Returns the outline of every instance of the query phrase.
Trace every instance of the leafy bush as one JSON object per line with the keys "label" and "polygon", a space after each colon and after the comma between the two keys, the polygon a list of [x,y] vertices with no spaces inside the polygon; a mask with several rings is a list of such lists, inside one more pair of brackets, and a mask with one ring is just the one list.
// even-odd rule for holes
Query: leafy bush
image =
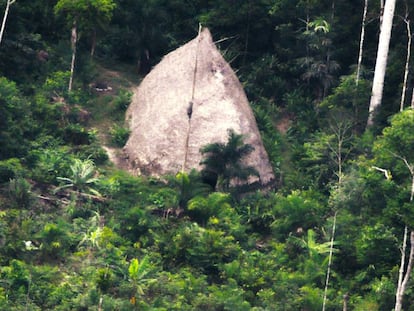
{"label": "leafy bush", "polygon": [[114,125],[110,130],[111,140],[112,144],[118,147],[123,147],[126,143],[128,139],[130,134],[130,130],[129,129],[118,125]]}
{"label": "leafy bush", "polygon": [[124,112],[128,107],[131,101],[132,95],[133,94],[129,91],[121,89],[118,93],[113,102],[115,111],[120,112]]}
{"label": "leafy bush", "polygon": [[4,283],[2,281],[2,286],[6,285],[5,290],[9,299],[13,301],[14,300],[18,300],[22,296],[26,295],[28,289],[30,285],[30,273],[27,266],[23,261],[15,259],[11,259],[9,266],[5,266],[1,267],[0,271],[0,275],[2,280],[9,280]]}
{"label": "leafy bush", "polygon": [[87,129],[78,124],[70,124],[64,128],[63,133],[63,138],[66,143],[76,145],[83,145],[88,144],[91,142],[89,132]]}
{"label": "leafy bush", "polygon": [[190,216],[201,224],[205,224],[211,217],[220,217],[225,215],[234,211],[231,206],[230,201],[230,195],[218,192],[216,192],[211,194],[207,197],[203,197],[199,196],[194,198],[189,201],[188,206],[188,212]]}
{"label": "leafy bush", "polygon": [[59,176],[64,176],[70,173],[70,163],[72,160],[72,156],[69,152],[69,149],[65,147],[56,147],[54,148],[38,149],[30,152],[28,157],[32,163],[31,178],[39,182],[52,184],[56,184],[56,178]]}
{"label": "leafy bush", "polygon": [[107,153],[105,149],[103,149],[99,143],[95,142],[91,144],[87,145],[83,145],[77,146],[76,150],[76,154],[79,158],[84,159],[90,159],[92,160],[98,165],[106,164],[109,158]]}
{"label": "leafy bush", "polygon": [[159,218],[156,218],[150,211],[139,206],[136,206],[126,211],[121,215],[119,220],[120,224],[120,231],[122,236],[129,240],[133,242],[145,240],[145,236],[149,231],[154,230],[161,225]]}
{"label": "leafy bush", "polygon": [[54,260],[56,259],[63,258],[68,252],[74,241],[73,237],[70,233],[70,229],[68,225],[65,221],[61,220],[56,223],[46,223],[41,231],[37,234],[37,238],[41,241],[40,249],[43,255],[46,260],[50,259]]}
{"label": "leafy bush", "polygon": [[263,234],[269,234],[271,231],[270,227],[275,218],[273,210],[274,205],[276,202],[278,197],[275,194],[271,195],[265,195],[261,193],[255,193],[244,197],[241,201],[236,207],[243,220],[244,223],[249,225],[251,230]]}
{"label": "leafy bush", "polygon": [[209,229],[204,228],[195,223],[183,223],[180,227],[175,230],[157,238],[156,242],[165,264],[168,267],[179,266],[182,264],[187,264],[202,272],[213,275],[217,273],[219,263],[229,262],[236,258],[240,251],[240,246],[235,241],[234,237],[221,230]]}
{"label": "leafy bush", "polygon": [[318,200],[318,194],[312,191],[294,191],[286,197],[279,196],[279,197],[273,209],[273,213],[275,219],[271,225],[273,233],[280,238],[287,237],[290,233],[299,231],[303,232],[316,226],[322,222],[325,211],[325,207]]}
{"label": "leafy bush", "polygon": [[29,141],[33,134],[32,131],[34,124],[31,119],[31,112],[29,102],[20,93],[15,83],[10,81],[3,77],[0,77],[0,144],[1,148],[0,155],[0,161],[9,158],[22,156],[27,152]]}
{"label": "leafy bush", "polygon": [[68,71],[58,71],[51,73],[47,78],[42,88],[43,92],[44,92],[50,96],[56,96],[67,97],[68,95],[68,87],[70,76],[70,72]]}
{"label": "leafy bush", "polygon": [[23,172],[23,168],[21,163],[19,159],[15,158],[11,158],[6,160],[0,161],[0,184],[3,183],[7,182],[11,179],[21,175]]}
{"label": "leafy bush", "polygon": [[9,194],[11,198],[17,206],[18,208],[22,209],[26,209],[30,206],[32,198],[31,187],[31,185],[26,179],[19,177],[15,179],[11,179],[9,183]]}
{"label": "leafy bush", "polygon": [[397,262],[398,260],[397,252],[398,246],[398,240],[394,233],[388,228],[382,224],[376,224],[373,226],[365,226],[361,228],[360,235],[355,244],[356,257],[359,263],[366,267],[370,265],[375,265],[375,273],[378,275],[383,274],[391,268],[388,264],[391,262]]}

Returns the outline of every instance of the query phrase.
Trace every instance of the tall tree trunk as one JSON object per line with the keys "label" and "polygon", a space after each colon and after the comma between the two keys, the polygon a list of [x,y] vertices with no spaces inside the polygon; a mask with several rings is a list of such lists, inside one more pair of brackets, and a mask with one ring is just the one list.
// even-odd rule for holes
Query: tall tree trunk
{"label": "tall tree trunk", "polygon": [[6,6],[5,10],[1,27],[0,32],[0,44],[1,44],[5,28],[6,22],[8,15],[9,10],[10,6],[17,0],[7,0]]}
{"label": "tall tree trunk", "polygon": [[325,311],[326,309],[327,295],[331,269],[333,253],[333,250],[335,235],[336,226],[337,210],[334,215],[334,220],[332,230],[332,234],[330,244],[329,258],[327,272],[326,276],[324,293],[323,300],[323,304],[322,311]]}
{"label": "tall tree trunk", "polygon": [[379,19],[380,23],[379,28],[381,32],[382,23],[383,21],[384,11],[384,5],[385,7],[384,2],[386,0],[380,0],[380,14]]}
{"label": "tall tree trunk", "polygon": [[397,311],[402,311],[402,303],[404,294],[409,280],[413,265],[414,255],[414,231],[410,231],[410,251],[409,258],[405,274],[404,273],[405,259],[405,255],[407,235],[407,226],[404,232],[405,236],[404,237],[404,243],[403,247],[401,251],[402,253],[400,269],[399,274],[398,286],[396,294],[396,302],[394,310]]}
{"label": "tall tree trunk", "polygon": [[414,109],[414,87],[412,90],[411,104],[411,108]]}
{"label": "tall tree trunk", "polygon": [[93,57],[95,52],[96,46],[97,36],[97,32],[95,28],[92,33],[91,43],[91,47],[90,56]]}
{"label": "tall tree trunk", "polygon": [[384,84],[385,74],[386,70],[389,47],[390,40],[393,20],[395,8],[396,0],[388,0],[385,2],[383,18],[379,40],[378,47],[376,63],[373,82],[371,98],[369,108],[369,114],[367,122],[367,127],[371,127],[373,124],[375,115],[377,111],[381,104]]}
{"label": "tall tree trunk", "polygon": [[248,12],[246,26],[246,37],[244,47],[244,48],[242,63],[243,68],[244,66],[245,65],[248,51],[249,43],[249,38],[251,19],[251,3],[252,2],[248,1]]}
{"label": "tall tree trunk", "polygon": [[347,311],[348,301],[349,301],[349,297],[348,293],[347,293],[343,295],[343,311]]}
{"label": "tall tree trunk", "polygon": [[405,16],[404,21],[406,25],[407,35],[407,50],[405,67],[403,84],[401,98],[400,107],[400,111],[403,111],[404,107],[408,79],[409,71],[409,67],[411,52],[412,34],[411,32],[410,21],[408,17],[409,12],[407,3],[405,3],[406,7],[406,12]]}
{"label": "tall tree trunk", "polygon": [[365,35],[365,31],[366,19],[368,7],[368,0],[365,0],[363,15],[362,23],[361,26],[361,30],[359,47],[358,62],[357,66],[356,81],[356,85],[360,84],[359,83],[360,75],[362,64],[363,51],[363,47]]}
{"label": "tall tree trunk", "polygon": [[69,93],[72,89],[73,80],[74,70],[76,55],[77,35],[77,26],[76,19],[73,23],[71,35],[71,39],[72,55],[71,65],[70,72],[70,76],[68,89]]}

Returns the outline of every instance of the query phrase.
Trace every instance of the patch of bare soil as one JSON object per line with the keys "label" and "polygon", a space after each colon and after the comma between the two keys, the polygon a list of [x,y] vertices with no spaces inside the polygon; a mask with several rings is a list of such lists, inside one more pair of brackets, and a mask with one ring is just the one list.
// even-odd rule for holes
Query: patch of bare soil
{"label": "patch of bare soil", "polygon": [[287,134],[286,133],[290,127],[292,123],[292,121],[290,117],[289,116],[285,116],[279,120],[276,124],[276,128],[280,133],[285,134]]}
{"label": "patch of bare soil", "polygon": [[125,166],[122,162],[122,148],[117,148],[111,145],[111,138],[110,129],[116,124],[123,126],[124,120],[124,114],[117,110],[115,102],[121,90],[130,91],[138,84],[141,77],[137,74],[133,74],[133,68],[125,67],[125,65],[120,65],[120,70],[106,68],[101,65],[97,65],[98,76],[93,80],[90,86],[92,91],[96,96],[93,106],[90,107],[92,115],[90,122],[90,127],[94,128],[97,132],[97,137],[100,144],[107,153],[109,159],[116,167],[121,168]]}
{"label": "patch of bare soil", "polygon": [[122,149],[118,148],[111,147],[103,145],[102,146],[102,147],[106,152],[111,163],[112,163],[118,168],[125,168],[126,170],[126,165],[125,161],[123,161],[122,153]]}

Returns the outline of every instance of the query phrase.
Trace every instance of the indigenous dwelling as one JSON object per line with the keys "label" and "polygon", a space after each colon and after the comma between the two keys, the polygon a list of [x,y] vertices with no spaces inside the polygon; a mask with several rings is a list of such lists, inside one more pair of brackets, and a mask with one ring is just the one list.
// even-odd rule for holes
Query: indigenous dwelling
{"label": "indigenous dwelling", "polygon": [[254,167],[260,176],[249,179],[249,183],[258,182],[264,185],[273,181],[274,175],[260,136],[254,116],[242,86],[234,72],[215,46],[209,30],[204,28],[196,38],[165,56],[159,64],[155,66],[134,91],[132,102],[127,110],[126,119],[132,132],[124,148],[124,155],[127,160],[127,168],[135,174],[158,176],[194,169],[201,170],[200,162],[202,158],[200,149],[208,144],[218,142],[227,143],[229,129],[244,136],[244,142],[253,146],[255,150],[244,159],[246,165]]}

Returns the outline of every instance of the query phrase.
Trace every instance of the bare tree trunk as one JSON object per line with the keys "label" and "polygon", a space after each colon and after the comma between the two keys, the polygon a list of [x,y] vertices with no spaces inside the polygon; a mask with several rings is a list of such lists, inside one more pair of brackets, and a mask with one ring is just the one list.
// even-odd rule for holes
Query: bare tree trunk
{"label": "bare tree trunk", "polygon": [[363,15],[362,23],[361,28],[360,40],[359,49],[358,60],[356,78],[356,85],[360,84],[359,83],[360,74],[361,70],[363,53],[363,48],[365,33],[366,18],[367,14],[368,6],[368,0],[365,0]]}
{"label": "bare tree trunk", "polygon": [[367,127],[371,127],[373,124],[375,115],[377,111],[381,104],[382,98],[387,61],[393,20],[395,8],[396,0],[386,0],[384,8],[384,12],[380,35],[379,39],[377,56],[372,89],[372,92],[369,109],[369,116],[367,122]]}
{"label": "bare tree trunk", "polygon": [[413,265],[414,255],[414,231],[410,231],[410,252],[409,259],[404,277],[402,278],[405,262],[405,251],[406,247],[407,231],[407,226],[405,229],[404,245],[403,245],[401,261],[399,280],[398,286],[396,294],[396,298],[395,311],[402,311],[402,303],[404,294],[409,280]]}
{"label": "bare tree trunk", "polygon": [[10,6],[17,0],[7,0],[6,6],[5,10],[1,27],[0,32],[0,44],[1,44],[5,28],[6,22],[8,15],[9,10]]}
{"label": "bare tree trunk", "polygon": [[247,17],[246,34],[246,38],[244,46],[244,50],[243,54],[242,65],[244,67],[246,60],[249,44],[249,38],[251,19],[251,3],[252,2],[248,1],[248,13]]}
{"label": "bare tree trunk", "polygon": [[347,293],[343,295],[343,311],[347,311],[348,301],[349,301],[349,297],[348,293]]}
{"label": "bare tree trunk", "polygon": [[[405,273],[404,275],[405,262],[406,248],[408,229],[406,225],[404,231],[403,245],[401,251],[401,260],[399,272],[399,276],[396,294],[396,301],[394,311],[402,311],[402,304],[403,298],[411,273],[414,261],[414,231],[411,229],[410,236],[410,252],[408,262]],[[413,202],[414,198],[414,169],[408,162],[404,157],[402,159],[411,173],[412,181],[411,187],[410,202]]]}
{"label": "bare tree trunk", "polygon": [[69,93],[72,89],[73,80],[75,61],[76,57],[76,53],[77,35],[77,26],[76,19],[73,23],[71,37],[72,56],[70,72],[70,77],[68,89]]}
{"label": "bare tree trunk", "polygon": [[407,50],[405,67],[403,84],[401,98],[400,107],[400,111],[403,111],[404,107],[405,99],[406,94],[408,77],[409,71],[409,67],[411,52],[412,35],[411,32],[410,21],[408,17],[409,12],[407,3],[405,3],[406,5],[406,12],[405,16],[404,21],[406,25],[407,35]]}
{"label": "bare tree trunk", "polygon": [[90,56],[93,57],[95,52],[96,46],[97,37],[97,33],[96,29],[94,29],[92,34],[91,43],[91,47]]}
{"label": "bare tree trunk", "polygon": [[414,109],[414,87],[412,90],[411,104],[411,108]]}
{"label": "bare tree trunk", "polygon": [[407,225],[404,230],[404,234],[402,247],[401,252],[401,259],[399,271],[399,275],[397,288],[396,297],[396,301],[395,310],[397,310],[397,308],[401,309],[401,306],[402,298],[400,294],[400,290],[403,279],[404,274],[405,260],[406,249],[407,237],[408,230]]}
{"label": "bare tree trunk", "polygon": [[322,311],[325,311],[327,298],[327,294],[330,277],[331,268],[333,253],[334,240],[335,236],[336,224],[337,212],[335,212],[334,216],[334,220],[332,230],[332,234],[330,244],[330,248],[329,257],[328,266],[325,284],[324,295],[323,300],[323,304]]}

